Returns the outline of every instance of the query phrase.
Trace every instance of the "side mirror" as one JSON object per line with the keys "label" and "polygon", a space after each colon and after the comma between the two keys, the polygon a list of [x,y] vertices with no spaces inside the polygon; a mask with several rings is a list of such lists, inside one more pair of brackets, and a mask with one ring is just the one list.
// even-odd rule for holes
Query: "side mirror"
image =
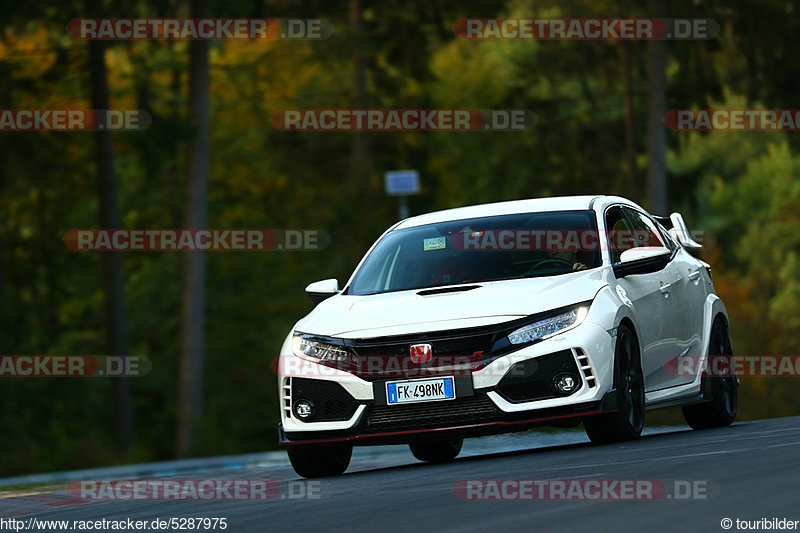
{"label": "side mirror", "polygon": [[656,272],[663,269],[671,259],[672,253],[668,248],[661,246],[655,246],[653,247],[638,247],[629,249],[622,252],[619,262],[613,264],[613,269],[616,277],[620,278],[628,275],[649,273]]}
{"label": "side mirror", "polygon": [[669,231],[670,235],[674,238],[687,249],[702,249],[702,245],[694,241],[682,216],[680,213],[675,212],[670,215],[670,220],[672,223],[672,227]]}
{"label": "side mirror", "polygon": [[338,284],[338,280],[334,278],[314,282],[310,284],[305,288],[305,292],[315,305],[336,294],[339,292]]}

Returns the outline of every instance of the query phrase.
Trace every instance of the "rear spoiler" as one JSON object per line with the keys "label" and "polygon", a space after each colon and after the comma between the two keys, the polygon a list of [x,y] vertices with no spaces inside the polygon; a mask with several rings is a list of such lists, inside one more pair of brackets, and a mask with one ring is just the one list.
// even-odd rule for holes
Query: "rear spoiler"
{"label": "rear spoiler", "polygon": [[698,243],[693,239],[681,214],[674,211],[669,217],[657,216],[652,217],[661,224],[667,230],[669,234],[683,246],[689,249],[701,249],[702,245]]}

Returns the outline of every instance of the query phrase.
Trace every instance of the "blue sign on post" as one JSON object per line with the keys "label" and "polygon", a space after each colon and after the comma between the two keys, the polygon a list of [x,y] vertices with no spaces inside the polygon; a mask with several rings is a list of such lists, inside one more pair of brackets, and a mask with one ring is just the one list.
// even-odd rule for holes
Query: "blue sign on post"
{"label": "blue sign on post", "polygon": [[419,193],[419,173],[415,170],[400,170],[396,171],[389,171],[384,173],[385,181],[385,188],[387,195],[394,196],[400,196],[415,195]]}

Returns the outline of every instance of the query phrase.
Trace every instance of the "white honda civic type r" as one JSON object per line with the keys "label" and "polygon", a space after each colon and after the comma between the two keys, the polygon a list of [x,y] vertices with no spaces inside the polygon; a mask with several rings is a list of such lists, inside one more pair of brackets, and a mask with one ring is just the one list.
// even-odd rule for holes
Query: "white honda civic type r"
{"label": "white honda civic type r", "polygon": [[679,213],[655,218],[631,201],[615,196],[576,196],[513,201],[452,209],[409,218],[392,226],[374,244],[341,290],[334,278],[310,284],[305,291],[318,306],[295,325],[283,344],[278,366],[281,414],[280,439],[297,473],[307,478],[344,473],[354,445],[408,444],[418,460],[440,462],[456,458],[465,437],[517,431],[545,425],[567,427],[582,424],[593,443],[635,439],[641,434],[645,410],[679,406],[693,429],[729,425],[736,416],[738,379],[733,375],[712,375],[707,372],[709,356],[731,357],[729,321],[723,301],[715,294],[709,265],[687,252],[698,247]]}

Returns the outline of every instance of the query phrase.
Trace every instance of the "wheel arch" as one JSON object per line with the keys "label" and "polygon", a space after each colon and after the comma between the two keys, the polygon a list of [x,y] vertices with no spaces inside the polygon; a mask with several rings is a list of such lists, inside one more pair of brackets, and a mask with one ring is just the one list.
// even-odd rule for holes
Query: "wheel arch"
{"label": "wheel arch", "polygon": [[636,339],[637,344],[640,344],[638,337],[637,329],[631,318],[627,316],[623,316],[620,320],[618,326],[624,325],[630,329],[631,329]]}
{"label": "wheel arch", "polygon": [[712,329],[714,324],[717,319],[721,319],[724,324],[730,345],[733,346],[732,330],[727,310],[722,300],[715,294],[709,294],[705,302],[703,332],[703,355],[708,357],[708,351]]}

